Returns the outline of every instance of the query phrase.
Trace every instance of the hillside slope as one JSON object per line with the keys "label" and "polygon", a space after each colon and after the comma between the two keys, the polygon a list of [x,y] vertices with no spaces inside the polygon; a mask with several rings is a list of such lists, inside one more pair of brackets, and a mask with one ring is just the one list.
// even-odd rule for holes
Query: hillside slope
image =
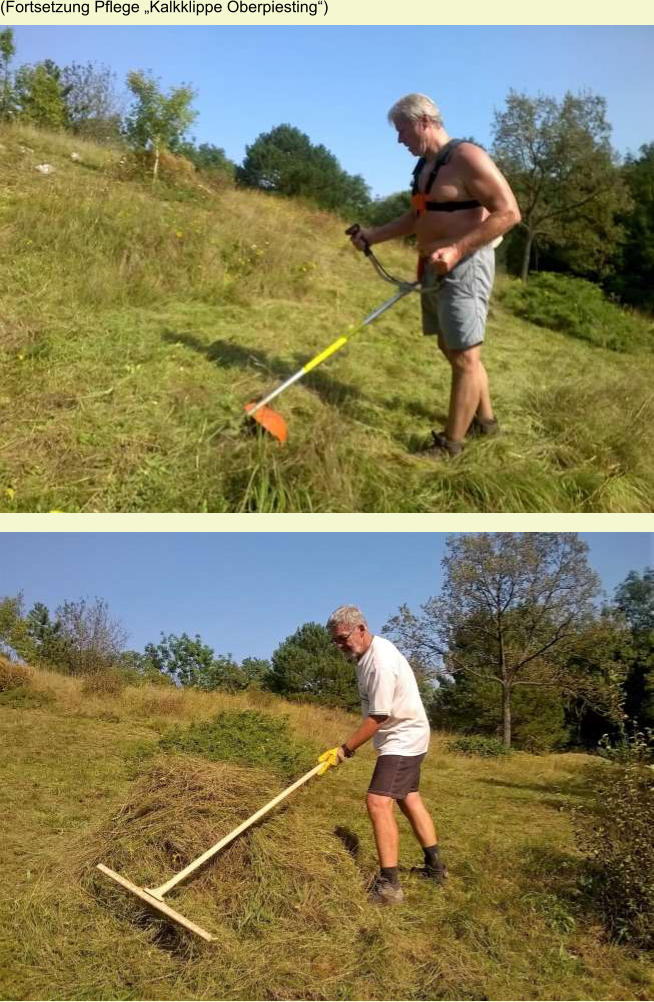
{"label": "hillside slope", "polygon": [[[373,759],[370,749],[310,783],[168,898],[169,904],[218,936],[207,946],[152,919],[97,875],[94,864],[103,861],[137,882],[161,882],[242,821],[313,762],[315,754],[343,736],[354,722],[341,713],[283,702],[268,694],[223,695],[145,686],[114,693],[53,674],[34,672],[29,685],[0,692],[0,743],[3,880],[0,886],[0,996],[17,999],[244,999],[651,999],[653,958],[607,942],[582,888],[583,865],[573,845],[570,810],[587,796],[584,755],[516,755],[502,762],[468,758],[448,752],[445,736],[435,734],[424,768],[423,794],[437,820],[450,878],[444,889],[429,888],[403,872],[406,902],[383,910],[366,902],[366,884],[375,870],[375,854],[363,798]],[[212,759],[183,750],[189,724],[207,723],[223,713],[215,732],[214,753],[231,722],[238,721],[240,730]],[[407,870],[421,856],[402,817],[401,866]]]}
{"label": "hillside slope", "polygon": [[[420,336],[418,297],[408,297],[275,402],[289,424],[289,442],[284,448],[242,422],[244,405],[275,386],[393,294],[345,238],[343,221],[296,202],[207,183],[174,166],[165,180],[155,187],[121,159],[121,152],[80,143],[72,138],[5,127],[0,134],[0,510],[8,511],[650,511],[654,497],[653,400],[654,354],[620,354],[522,322],[501,306],[502,278],[492,305],[485,358],[504,435],[491,442],[472,442],[457,462],[435,465],[416,454],[432,428],[444,421],[449,395],[449,372],[432,339]],[[391,272],[412,278],[415,257],[403,246],[384,245],[378,253]],[[43,175],[34,168],[46,161],[56,172]]]}

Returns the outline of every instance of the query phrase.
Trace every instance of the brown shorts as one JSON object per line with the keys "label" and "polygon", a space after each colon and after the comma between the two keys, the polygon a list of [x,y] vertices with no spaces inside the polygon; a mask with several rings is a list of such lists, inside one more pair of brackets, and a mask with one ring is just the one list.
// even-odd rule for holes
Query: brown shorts
{"label": "brown shorts", "polygon": [[369,793],[390,797],[396,800],[403,800],[409,793],[419,791],[420,770],[425,754],[414,756],[390,755],[379,755],[375,767],[368,790]]}

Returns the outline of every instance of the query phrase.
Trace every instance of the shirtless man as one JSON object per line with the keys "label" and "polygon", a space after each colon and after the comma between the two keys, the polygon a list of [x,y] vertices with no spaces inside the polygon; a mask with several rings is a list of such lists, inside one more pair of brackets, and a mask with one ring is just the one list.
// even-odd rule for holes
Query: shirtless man
{"label": "shirtless man", "polygon": [[423,334],[437,335],[439,347],[453,368],[448,418],[443,432],[432,431],[433,443],[426,453],[437,459],[460,454],[466,434],[492,434],[500,430],[491,405],[488,377],[480,356],[494,275],[494,249],[504,233],[520,221],[520,211],[508,183],[486,152],[473,143],[451,140],[443,126],[440,110],[429,97],[413,93],[397,101],[387,115],[397,131],[399,142],[420,159],[414,172],[411,210],[381,227],[359,229],[351,238],[357,249],[394,238],[416,234],[423,292],[421,296]]}

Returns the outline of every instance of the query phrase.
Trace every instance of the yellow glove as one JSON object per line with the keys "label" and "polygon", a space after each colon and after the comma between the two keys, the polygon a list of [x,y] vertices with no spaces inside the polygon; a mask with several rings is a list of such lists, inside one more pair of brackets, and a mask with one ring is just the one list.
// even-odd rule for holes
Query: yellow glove
{"label": "yellow glove", "polygon": [[326,751],[318,757],[318,762],[324,763],[317,775],[322,775],[331,767],[337,766],[341,762],[341,757],[339,754],[340,748],[337,746]]}

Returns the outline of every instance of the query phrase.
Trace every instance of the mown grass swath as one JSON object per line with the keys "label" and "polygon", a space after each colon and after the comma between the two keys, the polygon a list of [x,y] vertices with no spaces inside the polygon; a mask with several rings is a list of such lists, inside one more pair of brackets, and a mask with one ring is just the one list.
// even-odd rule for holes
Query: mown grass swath
{"label": "mown grass swath", "polygon": [[[648,511],[654,494],[652,322],[646,318],[603,311],[594,298],[564,291],[565,307],[552,310],[547,288],[530,304],[513,281],[500,277],[491,310],[485,358],[504,435],[493,442],[472,442],[458,462],[433,466],[416,452],[445,417],[450,374],[432,339],[420,336],[418,299],[410,296],[354,338],[346,348],[274,401],[290,428],[284,448],[260,431],[248,435],[243,405],[264,395],[388,297],[388,289],[346,241],[343,220],[295,201],[212,183],[170,160],[155,187],[121,152],[65,136],[3,126],[0,177],[3,193],[0,239],[0,509],[6,511]],[[400,245],[385,245],[379,253],[393,273],[413,278],[414,254]],[[56,173],[42,176],[33,167],[46,160]],[[568,333],[541,326],[559,321]]]}
{"label": "mown grass swath", "polygon": [[[208,945],[159,919],[95,870],[100,861],[141,885],[156,886],[234,828],[282,789],[289,760],[297,761],[298,776],[354,724],[344,713],[252,692],[238,695],[131,685],[116,693],[85,691],[80,679],[34,670],[5,680],[0,704],[3,877],[0,899],[0,992],[4,998],[470,999],[651,999],[652,954],[613,940],[587,895],[587,863],[574,842],[574,811],[592,796],[585,754],[483,756],[452,750],[447,736],[435,733],[424,769],[423,793],[437,818],[450,875],[446,888],[437,890],[407,876],[419,853],[403,818],[400,861],[407,902],[393,910],[368,904],[365,888],[377,864],[363,796],[374,758],[368,747],[345,765],[311,781],[175,891],[169,904],[218,938]],[[235,727],[240,737],[235,758],[220,742]],[[273,769],[266,767],[256,737],[264,734]]]}

